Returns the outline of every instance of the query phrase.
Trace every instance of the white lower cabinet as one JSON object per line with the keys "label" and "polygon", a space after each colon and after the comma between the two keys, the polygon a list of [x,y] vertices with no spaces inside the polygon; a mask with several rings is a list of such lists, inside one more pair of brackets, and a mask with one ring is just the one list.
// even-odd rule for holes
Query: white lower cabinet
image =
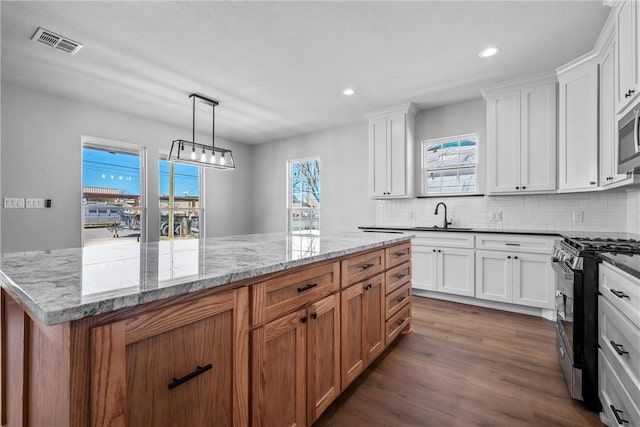
{"label": "white lower cabinet", "polygon": [[549,261],[550,255],[478,250],[476,254],[476,276],[475,280],[476,292],[476,298],[516,304],[547,309],[553,308],[554,303],[555,277]]}
{"label": "white lower cabinet", "polygon": [[413,246],[413,287],[418,289],[431,290],[452,294],[468,296],[474,296],[474,251],[469,249],[447,248],[441,248],[425,246]]}

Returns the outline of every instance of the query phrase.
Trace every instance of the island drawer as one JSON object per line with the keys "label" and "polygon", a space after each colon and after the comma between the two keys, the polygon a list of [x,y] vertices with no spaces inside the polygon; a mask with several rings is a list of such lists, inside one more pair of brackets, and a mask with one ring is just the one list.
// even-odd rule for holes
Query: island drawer
{"label": "island drawer", "polygon": [[345,288],[374,276],[384,270],[384,250],[381,249],[346,259],[342,261],[342,288]]}
{"label": "island drawer", "polygon": [[386,345],[388,346],[400,333],[409,323],[411,319],[411,304],[409,303],[386,322]]}
{"label": "island drawer", "polygon": [[315,302],[339,289],[340,271],[340,266],[339,262],[334,262],[300,270],[291,274],[270,279],[252,286],[252,325],[257,324],[274,319],[310,303]]}
{"label": "island drawer", "polygon": [[395,266],[411,260],[411,242],[407,242],[402,244],[390,247],[385,249],[385,268],[388,269]]}
{"label": "island drawer", "polygon": [[409,303],[411,294],[411,282],[407,282],[399,288],[385,296],[386,301],[385,306],[386,312],[385,319],[388,319],[394,315],[403,308],[403,306]]}
{"label": "island drawer", "polygon": [[407,262],[403,264],[391,269],[386,272],[385,293],[388,294],[394,291],[402,286],[411,280],[411,276],[412,270],[411,262]]}

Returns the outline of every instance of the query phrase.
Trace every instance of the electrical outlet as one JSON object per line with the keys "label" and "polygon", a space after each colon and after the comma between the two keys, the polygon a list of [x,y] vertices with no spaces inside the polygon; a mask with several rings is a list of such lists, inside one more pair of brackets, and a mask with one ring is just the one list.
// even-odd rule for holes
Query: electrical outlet
{"label": "electrical outlet", "polygon": [[582,211],[573,211],[572,214],[573,222],[583,222],[584,220],[584,212]]}
{"label": "electrical outlet", "polygon": [[35,209],[40,209],[45,207],[45,199],[40,199],[28,198],[24,201],[26,202],[25,204],[27,209],[32,209],[37,208]]}
{"label": "electrical outlet", "polygon": [[414,219],[414,211],[409,211],[407,217],[408,221],[413,221]]}
{"label": "electrical outlet", "polygon": [[502,212],[500,211],[496,211],[498,212],[492,212],[491,215],[491,221],[502,221]]}
{"label": "electrical outlet", "polygon": [[24,208],[25,204],[25,199],[23,198],[11,198],[5,197],[4,200],[4,208]]}

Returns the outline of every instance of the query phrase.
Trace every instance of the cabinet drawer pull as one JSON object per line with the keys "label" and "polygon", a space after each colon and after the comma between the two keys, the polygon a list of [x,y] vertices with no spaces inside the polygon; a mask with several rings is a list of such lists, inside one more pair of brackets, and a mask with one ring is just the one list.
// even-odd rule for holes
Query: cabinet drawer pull
{"label": "cabinet drawer pull", "polygon": [[621,417],[620,415],[624,413],[622,412],[624,411],[616,409],[614,405],[613,404],[609,405],[613,412],[617,422],[619,425],[623,425],[625,423],[629,423],[629,421],[622,418]]}
{"label": "cabinet drawer pull", "polygon": [[317,284],[316,283],[312,283],[312,284],[305,285],[307,286],[297,288],[298,293],[301,293],[313,288],[317,286]]}
{"label": "cabinet drawer pull", "polygon": [[401,319],[396,322],[397,325],[399,326],[403,324],[407,319],[405,318],[403,319]]}
{"label": "cabinet drawer pull", "polygon": [[617,353],[618,355],[629,354],[628,351],[626,351],[625,352],[624,347],[622,344],[618,344],[616,343],[612,340],[610,340],[610,343],[611,345]]}
{"label": "cabinet drawer pull", "polygon": [[401,252],[397,252],[393,255],[400,257],[401,256],[403,256],[407,254],[403,251],[399,251]]}
{"label": "cabinet drawer pull", "polygon": [[596,181],[590,181],[589,184],[592,185],[596,185]]}
{"label": "cabinet drawer pull", "polygon": [[360,267],[364,270],[366,270],[374,266],[376,264],[370,263],[368,263],[363,265]]}
{"label": "cabinet drawer pull", "polygon": [[303,324],[307,322],[307,316],[303,316],[300,320]]}
{"label": "cabinet drawer pull", "polygon": [[399,303],[405,300],[407,298],[404,296],[400,296],[402,297],[399,297],[395,300]]}
{"label": "cabinet drawer pull", "polygon": [[315,319],[313,320],[317,319],[318,315],[317,312],[315,312],[311,314],[312,319]]}
{"label": "cabinet drawer pull", "polygon": [[168,385],[168,389],[171,390],[184,383],[194,378],[211,369],[214,366],[210,363],[202,367],[197,365],[197,369],[193,372],[179,379],[173,378],[172,382]]}
{"label": "cabinet drawer pull", "polygon": [[364,286],[364,290],[367,291],[372,288],[372,284],[370,283]]}
{"label": "cabinet drawer pull", "polygon": [[398,279],[401,279],[407,275],[403,273],[397,273],[399,274],[395,274],[394,277]]}
{"label": "cabinet drawer pull", "polygon": [[521,246],[521,244],[519,243],[505,243],[506,246]]}
{"label": "cabinet drawer pull", "polygon": [[629,295],[625,294],[624,292],[613,289],[610,289],[611,294],[612,293],[619,298],[623,299],[624,298],[628,298],[630,299]]}

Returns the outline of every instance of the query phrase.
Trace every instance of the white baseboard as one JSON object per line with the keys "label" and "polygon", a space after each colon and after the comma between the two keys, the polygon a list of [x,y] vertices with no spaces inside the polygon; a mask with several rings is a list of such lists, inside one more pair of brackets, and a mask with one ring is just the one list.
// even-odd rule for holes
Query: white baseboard
{"label": "white baseboard", "polygon": [[494,309],[541,317],[547,320],[556,321],[556,314],[555,310],[530,307],[515,304],[511,304],[494,301],[483,300],[470,297],[431,291],[413,288],[412,293],[413,295],[443,300],[460,303]]}

